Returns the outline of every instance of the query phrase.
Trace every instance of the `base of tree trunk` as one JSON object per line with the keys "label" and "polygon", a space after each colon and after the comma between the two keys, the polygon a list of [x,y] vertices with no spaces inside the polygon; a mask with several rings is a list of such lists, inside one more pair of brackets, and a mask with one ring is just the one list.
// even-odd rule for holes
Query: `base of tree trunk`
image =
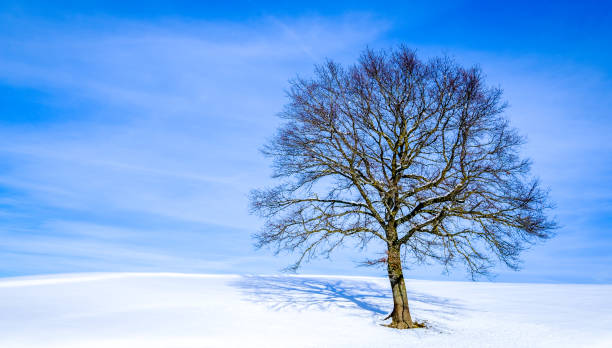
{"label": "base of tree trunk", "polygon": [[396,329],[409,329],[422,328],[426,328],[427,326],[423,323],[415,322],[409,323],[405,322],[393,323],[393,322],[389,324],[383,324],[383,326]]}
{"label": "base of tree trunk", "polygon": [[425,328],[428,326],[424,323],[418,322],[411,320],[410,315],[403,320],[395,315],[396,311],[395,308],[387,317],[382,320],[386,320],[392,317],[392,322],[388,324],[380,324],[384,326],[397,329],[406,329],[421,328]]}

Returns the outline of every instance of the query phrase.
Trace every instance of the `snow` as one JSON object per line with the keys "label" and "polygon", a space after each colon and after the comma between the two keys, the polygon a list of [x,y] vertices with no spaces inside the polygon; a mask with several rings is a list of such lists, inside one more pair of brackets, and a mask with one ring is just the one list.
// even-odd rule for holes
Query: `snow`
{"label": "snow", "polygon": [[0,347],[12,348],[27,347],[114,347],[180,348],[185,347],[464,347],[612,347],[612,285],[528,284],[454,282],[407,280],[413,317],[428,324],[430,328],[398,331],[380,325],[390,308],[391,301],[386,279],[369,277],[305,276],[254,276],[153,273],[81,274],[8,278],[0,279]]}

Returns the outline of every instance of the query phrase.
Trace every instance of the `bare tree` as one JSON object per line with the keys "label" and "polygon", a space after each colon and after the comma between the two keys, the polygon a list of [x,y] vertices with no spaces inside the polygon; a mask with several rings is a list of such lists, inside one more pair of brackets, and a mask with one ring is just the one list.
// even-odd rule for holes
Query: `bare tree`
{"label": "bare tree", "polygon": [[380,239],[386,247],[386,257],[368,263],[386,263],[394,302],[391,327],[402,329],[419,326],[410,316],[402,266],[406,260],[421,262],[438,261],[447,267],[463,262],[472,276],[487,273],[497,260],[517,269],[519,252],[536,240],[549,237],[555,223],[546,216],[549,206],[546,193],[529,174],[530,162],[519,157],[518,150],[523,141],[504,116],[500,89],[486,86],[479,68],[464,68],[446,57],[421,62],[409,48],[401,47],[391,51],[365,51],[356,65],[345,68],[331,61],[315,68],[314,79],[293,79],[288,95],[289,101],[281,115],[286,121],[272,140],[264,147],[263,152],[274,160],[274,176],[281,182],[277,187],[251,191],[251,209],[266,219],[265,227],[256,237],[258,246],[272,245],[276,250],[298,251],[300,256],[293,268],[297,269],[301,262],[317,255],[327,255],[350,238],[356,238],[363,246],[373,239]]}

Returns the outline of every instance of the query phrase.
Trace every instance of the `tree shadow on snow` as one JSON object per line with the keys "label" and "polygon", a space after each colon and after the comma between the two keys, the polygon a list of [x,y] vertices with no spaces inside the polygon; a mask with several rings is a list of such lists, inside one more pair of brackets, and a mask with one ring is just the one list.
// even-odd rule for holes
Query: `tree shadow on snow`
{"label": "tree shadow on snow", "polygon": [[266,304],[275,310],[290,308],[301,310],[316,308],[325,309],[332,305],[342,308],[358,308],[376,314],[386,314],[386,308],[381,303],[387,304],[391,298],[390,294],[370,282],[347,280],[328,279],[305,277],[279,276],[245,276],[233,284],[243,291],[247,296],[249,301]]}
{"label": "tree shadow on snow", "polygon": [[[374,282],[349,279],[344,279],[292,276],[244,276],[231,284],[239,289],[245,294],[248,301],[264,304],[269,308],[277,311],[287,309],[301,310],[316,309],[327,309],[331,307],[351,309],[359,309],[355,314],[373,316],[380,320],[386,316],[392,308],[392,299],[390,289]],[[453,300],[413,291],[408,291],[409,301],[412,301],[413,315],[420,319],[424,312],[430,313],[426,317],[451,319],[457,315],[464,307]],[[433,326],[445,331],[440,325],[434,324]]]}

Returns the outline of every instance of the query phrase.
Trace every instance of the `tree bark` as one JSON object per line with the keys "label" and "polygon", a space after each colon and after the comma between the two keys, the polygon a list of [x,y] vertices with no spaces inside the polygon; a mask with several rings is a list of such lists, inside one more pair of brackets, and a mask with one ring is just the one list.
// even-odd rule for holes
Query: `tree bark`
{"label": "tree bark", "polygon": [[410,314],[406,289],[403,275],[400,252],[399,247],[389,247],[388,252],[388,274],[392,291],[394,305],[393,310],[390,315],[392,322],[388,326],[399,329],[407,329],[417,327],[413,321]]}

